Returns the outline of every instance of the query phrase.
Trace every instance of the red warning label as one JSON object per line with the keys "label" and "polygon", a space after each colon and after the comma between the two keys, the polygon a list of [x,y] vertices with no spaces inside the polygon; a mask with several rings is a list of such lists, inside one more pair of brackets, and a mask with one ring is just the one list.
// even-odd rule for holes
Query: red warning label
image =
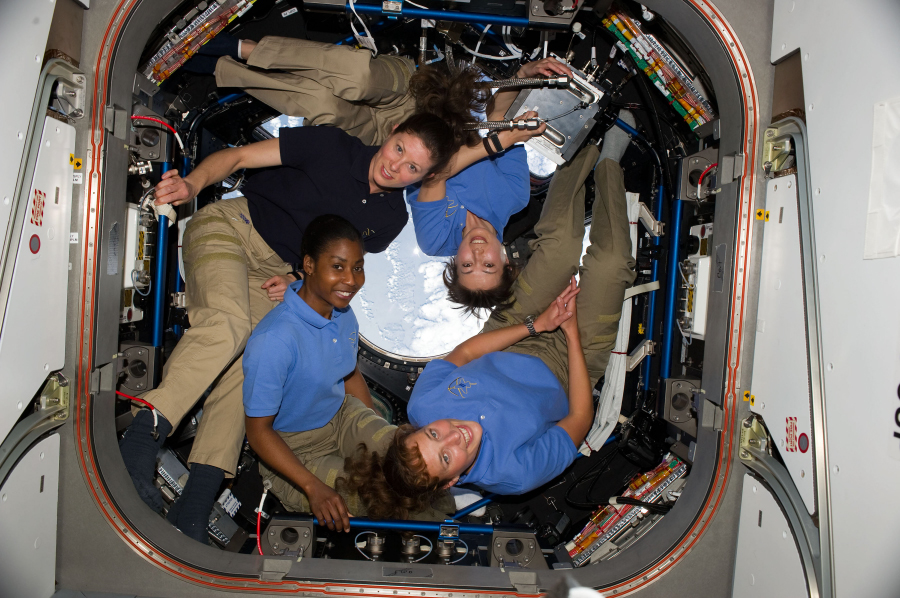
{"label": "red warning label", "polygon": [[34,191],[33,204],[31,212],[31,222],[37,226],[42,226],[42,222],[46,197],[45,193],[36,189]]}
{"label": "red warning label", "polygon": [[798,449],[797,417],[786,417],[786,427],[785,450],[789,452],[796,452]]}

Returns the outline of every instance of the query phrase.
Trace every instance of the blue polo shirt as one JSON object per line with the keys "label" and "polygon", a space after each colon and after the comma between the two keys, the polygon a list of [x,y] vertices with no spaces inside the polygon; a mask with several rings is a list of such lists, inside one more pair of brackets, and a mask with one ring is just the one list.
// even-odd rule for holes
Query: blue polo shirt
{"label": "blue polo shirt", "polygon": [[479,455],[468,473],[460,477],[459,483],[474,484],[485,490],[505,495],[523,494],[547,482],[568,468],[578,453],[568,433],[555,424],[568,414],[568,399],[556,377],[538,357],[509,352],[493,352],[460,367],[446,361],[435,359],[428,364],[416,382],[408,407],[409,420],[418,428],[439,419],[454,419],[478,422],[484,428]]}
{"label": "blue polo shirt", "polygon": [[487,158],[475,163],[447,181],[445,198],[434,202],[418,202],[420,184],[409,188],[407,199],[410,206],[418,245],[427,256],[448,256],[456,254],[462,237],[462,231],[465,226],[467,210],[471,210],[477,216],[490,222],[497,232],[498,239],[502,242],[503,232],[510,217],[527,206],[530,196],[530,177],[525,148],[518,145],[500,155]]}
{"label": "blue polo shirt", "polygon": [[243,355],[243,400],[246,415],[253,417],[276,416],[272,427],[277,431],[298,432],[320,428],[330,421],[342,405],[345,394],[343,378],[353,372],[357,364],[358,324],[352,309],[334,309],[330,320],[321,316],[296,294],[303,283],[297,280],[285,293],[283,302],[264,317],[253,331]]}

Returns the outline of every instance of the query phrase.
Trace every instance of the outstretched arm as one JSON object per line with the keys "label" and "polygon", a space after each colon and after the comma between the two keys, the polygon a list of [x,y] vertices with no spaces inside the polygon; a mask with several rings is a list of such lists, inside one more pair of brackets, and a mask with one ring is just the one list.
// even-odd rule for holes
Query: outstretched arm
{"label": "outstretched arm", "polygon": [[313,475],[299,460],[273,427],[275,415],[264,417],[245,417],[247,437],[252,448],[265,463],[302,490],[308,498],[313,513],[320,523],[326,525],[332,530],[349,531],[349,511],[341,496]]}
{"label": "outstretched arm", "polygon": [[[430,202],[442,200],[446,195],[446,183],[448,179],[454,176],[469,166],[489,155],[482,142],[470,148],[464,144],[451,159],[446,170],[423,181],[417,200],[421,202]],[[504,149],[508,149],[517,143],[526,141],[543,133],[547,126],[542,124],[537,130],[522,130],[502,131],[498,132],[498,136]],[[520,120],[538,117],[536,112],[528,112],[514,120]]]}
{"label": "outstretched arm", "polygon": [[281,165],[279,139],[272,139],[238,147],[221,150],[212,154],[205,159],[189,174],[182,179],[176,170],[170,170],[163,174],[162,179],[156,186],[156,203],[179,205],[191,200],[203,189],[211,184],[220,182],[238,170],[248,168],[261,168]]}
{"label": "outstretched arm", "polygon": [[573,315],[565,322],[561,326],[564,332],[567,343],[569,379],[569,414],[556,424],[568,433],[576,447],[580,446],[592,426],[594,412],[593,407],[592,390],[578,328],[576,308],[574,300],[569,308]]}
{"label": "outstretched arm", "polygon": [[[548,77],[556,75],[565,75],[571,77],[572,73],[568,66],[552,57],[542,59],[522,65],[516,74],[516,78],[530,78],[539,75],[543,75]],[[494,97],[492,110],[488,116],[488,120],[502,120],[505,114],[516,98],[520,90],[515,88],[497,91]]]}
{"label": "outstretched arm", "polygon": [[[458,346],[444,359],[459,367],[479,358],[488,353],[502,350],[529,336],[529,332],[525,324],[519,324],[502,328],[474,336]],[[580,290],[574,283],[574,279],[544,312],[537,317],[533,324],[536,331],[540,333],[554,330],[571,317],[574,312],[575,298]]]}

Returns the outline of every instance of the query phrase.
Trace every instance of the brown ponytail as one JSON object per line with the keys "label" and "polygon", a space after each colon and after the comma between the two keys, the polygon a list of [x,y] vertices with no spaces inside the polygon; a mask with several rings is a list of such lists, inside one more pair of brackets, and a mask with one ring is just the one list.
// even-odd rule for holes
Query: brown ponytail
{"label": "brown ponytail", "polygon": [[419,69],[410,79],[409,88],[416,102],[416,112],[425,112],[433,114],[445,121],[454,132],[458,146],[465,145],[473,147],[482,141],[477,131],[468,131],[463,129],[464,124],[478,121],[477,113],[484,113],[486,105],[491,97],[490,88],[477,84],[482,76],[481,72],[471,67],[465,68],[453,75],[435,66],[427,66]]}

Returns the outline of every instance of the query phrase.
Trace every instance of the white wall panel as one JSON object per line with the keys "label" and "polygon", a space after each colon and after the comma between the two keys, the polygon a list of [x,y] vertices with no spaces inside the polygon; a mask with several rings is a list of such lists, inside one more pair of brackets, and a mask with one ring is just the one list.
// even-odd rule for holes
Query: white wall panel
{"label": "white wall panel", "polygon": [[770,216],[765,225],[761,265],[754,365],[751,389],[753,396],[751,410],[763,418],[778,450],[810,514],[815,513],[814,441],[811,422],[808,358],[804,305],[796,174],[767,181],[766,206]]}
{"label": "white wall panel", "polygon": [[0,538],[5,539],[0,546],[0,597],[49,598],[55,591],[60,436],[54,434],[40,442],[24,455],[0,489]]}
{"label": "white wall panel", "polygon": [[6,242],[14,200],[14,194],[26,143],[26,139],[39,77],[55,4],[53,0],[5,1],[0,1],[0,56],[6,57],[0,63],[0,81],[4,81],[3,104],[3,117],[0,121],[0,240]]}
{"label": "white wall panel", "polygon": [[773,495],[759,482],[749,475],[744,474],[732,598],[799,598],[809,595],[801,559],[789,525]]}
{"label": "white wall panel", "polygon": [[896,307],[900,291],[900,258],[863,260],[872,157],[874,105],[900,96],[900,76],[892,57],[900,56],[900,4],[894,0],[775,0],[772,43],[773,62],[797,50],[801,56],[808,135],[823,356],[828,478],[824,480],[830,493],[835,596],[896,597],[900,586],[900,541],[900,510],[889,507],[878,511],[877,518],[867,525],[860,521],[861,498],[876,492],[893,503],[900,494],[900,437],[898,387],[900,380],[900,310]]}
{"label": "white wall panel", "polygon": [[75,131],[73,127],[46,116],[34,177],[28,195],[28,211],[18,240],[15,267],[0,337],[0,378],[4,386],[0,401],[0,440],[6,436],[49,374],[64,365],[68,273],[69,235],[71,223],[73,166],[70,160],[75,147]]}

